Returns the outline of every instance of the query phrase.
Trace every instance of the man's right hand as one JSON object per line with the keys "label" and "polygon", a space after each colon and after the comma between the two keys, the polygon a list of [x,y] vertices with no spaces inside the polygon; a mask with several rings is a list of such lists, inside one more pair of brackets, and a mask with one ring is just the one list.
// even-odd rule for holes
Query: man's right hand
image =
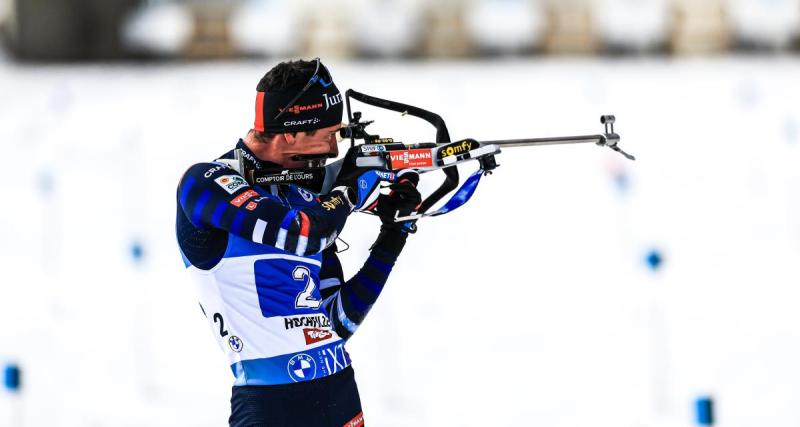
{"label": "man's right hand", "polygon": [[361,168],[356,165],[356,159],[360,150],[360,146],[355,146],[350,148],[343,158],[342,165],[333,186],[334,190],[343,187],[347,189],[345,193],[355,210],[366,210],[370,209],[377,199],[380,193],[380,185],[381,181],[391,181],[395,175],[391,172],[383,171],[371,168]]}

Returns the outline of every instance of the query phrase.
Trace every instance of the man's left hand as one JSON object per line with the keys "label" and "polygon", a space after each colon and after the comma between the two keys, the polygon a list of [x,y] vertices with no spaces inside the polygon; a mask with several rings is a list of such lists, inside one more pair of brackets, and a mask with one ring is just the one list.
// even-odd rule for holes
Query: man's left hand
{"label": "man's left hand", "polygon": [[422,200],[421,196],[416,187],[419,181],[419,175],[414,171],[407,170],[399,174],[397,181],[388,187],[392,191],[388,194],[381,194],[378,198],[375,210],[382,222],[382,228],[392,228],[411,233],[416,231],[415,221],[411,220],[409,221],[395,222],[395,218],[407,216],[415,212]]}

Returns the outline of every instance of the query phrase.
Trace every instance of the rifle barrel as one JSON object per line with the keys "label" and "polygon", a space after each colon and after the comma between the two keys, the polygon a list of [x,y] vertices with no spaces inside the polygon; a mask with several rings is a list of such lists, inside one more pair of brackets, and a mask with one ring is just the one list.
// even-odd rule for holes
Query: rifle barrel
{"label": "rifle barrel", "polygon": [[607,139],[605,135],[601,135],[591,135],[573,136],[561,137],[539,138],[512,139],[502,140],[480,141],[482,145],[486,145],[490,144],[502,147],[542,146],[543,145],[559,145],[585,143],[592,143],[604,145]]}

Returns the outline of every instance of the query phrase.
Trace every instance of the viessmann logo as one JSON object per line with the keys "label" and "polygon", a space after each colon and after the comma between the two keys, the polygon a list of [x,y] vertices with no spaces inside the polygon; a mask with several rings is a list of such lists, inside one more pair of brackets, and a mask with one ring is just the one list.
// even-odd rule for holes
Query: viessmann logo
{"label": "viessmann logo", "polygon": [[320,103],[315,103],[317,104],[303,105],[294,105],[286,110],[288,112],[295,113],[293,114],[298,114],[304,111],[305,111],[322,108],[324,104]]}
{"label": "viessmann logo", "polygon": [[320,329],[316,328],[304,328],[303,331],[306,344],[307,345],[313,344],[322,341],[326,340],[332,337],[333,333],[329,330]]}
{"label": "viessmann logo", "polygon": [[432,166],[432,155],[431,150],[421,149],[423,150],[416,149],[418,150],[405,150],[390,152],[391,167],[395,169],[413,167],[425,167]]}

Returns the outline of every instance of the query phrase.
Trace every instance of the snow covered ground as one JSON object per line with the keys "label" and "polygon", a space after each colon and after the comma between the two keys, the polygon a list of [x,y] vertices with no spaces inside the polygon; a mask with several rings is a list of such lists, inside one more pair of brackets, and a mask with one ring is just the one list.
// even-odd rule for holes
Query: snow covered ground
{"label": "snow covered ground", "polygon": [[[531,59],[478,62],[328,62],[339,86],[418,105],[443,114],[454,138],[490,139],[600,132],[599,115],[616,113],[622,147],[639,158],[631,163],[608,150],[588,145],[507,150],[498,159],[501,167],[484,181],[469,205],[449,215],[423,221],[408,244],[379,303],[349,345],[368,422],[372,426],[511,425],[573,427],[692,426],[694,399],[712,394],[717,404],[720,427],[800,426],[800,262],[800,106],[800,59],[777,57],[672,60]],[[187,165],[225,153],[251,125],[255,84],[273,61],[208,64],[28,66],[0,63],[0,145],[5,153],[0,235],[0,360],[18,363],[24,371],[21,394],[0,393],[0,426],[217,426],[226,424],[231,377],[223,357],[212,340],[184,272],[173,235],[175,187]],[[353,247],[341,255],[347,272],[355,273],[377,231],[378,221],[364,215],[352,217],[342,237]],[[378,119],[372,130],[410,142],[432,139],[430,130],[415,119],[364,108],[365,117]],[[643,261],[652,248],[660,251],[664,265],[655,273]],[[139,262],[132,255],[138,245],[144,253]]]}

